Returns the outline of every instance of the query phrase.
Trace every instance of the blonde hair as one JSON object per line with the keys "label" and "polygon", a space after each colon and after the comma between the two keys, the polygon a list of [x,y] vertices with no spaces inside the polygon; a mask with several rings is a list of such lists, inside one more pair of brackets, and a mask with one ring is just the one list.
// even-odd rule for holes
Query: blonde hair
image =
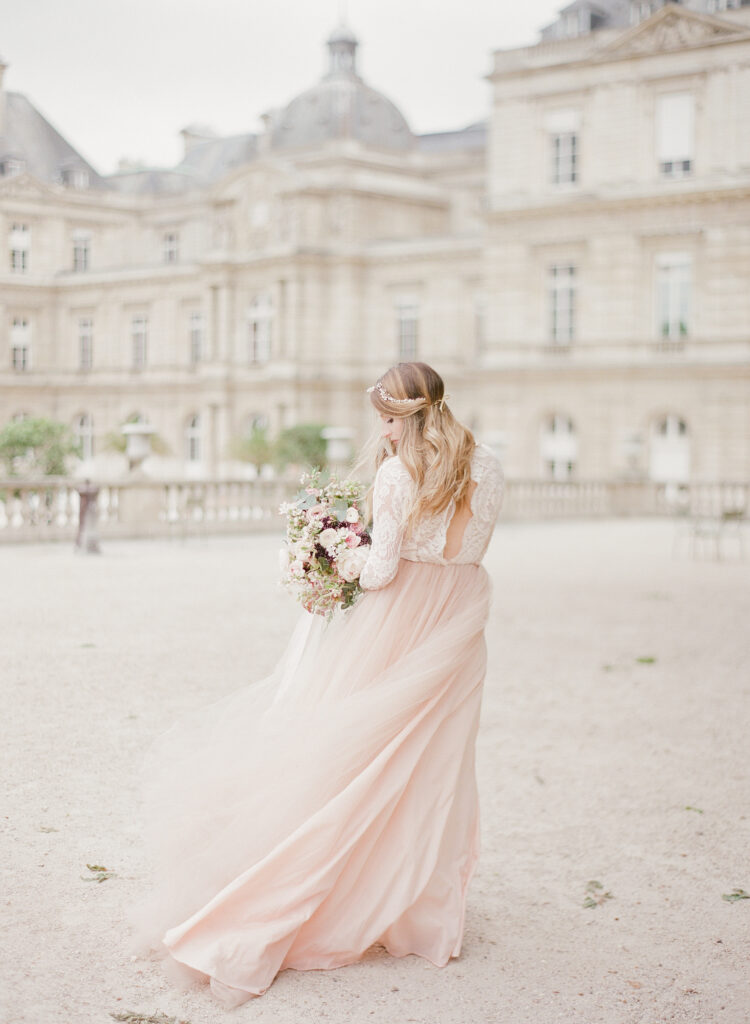
{"label": "blonde hair", "polygon": [[[471,431],[455,418],[447,404],[443,380],[430,365],[420,362],[402,362],[386,371],[369,393],[376,412],[405,421],[398,443],[398,455],[415,484],[413,500],[406,517],[407,533],[411,530],[418,519],[443,512],[454,499],[457,507],[468,498],[471,481],[471,461],[476,442]],[[387,439],[378,437],[367,447],[360,463],[373,454],[376,469],[395,451]]]}

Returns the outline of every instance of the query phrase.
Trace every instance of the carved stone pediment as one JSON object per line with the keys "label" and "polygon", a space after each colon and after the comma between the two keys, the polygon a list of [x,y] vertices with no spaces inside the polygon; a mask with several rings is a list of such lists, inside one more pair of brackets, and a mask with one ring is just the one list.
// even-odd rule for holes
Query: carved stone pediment
{"label": "carved stone pediment", "polygon": [[601,50],[598,56],[602,59],[606,59],[655,54],[700,46],[742,36],[750,37],[750,33],[746,27],[710,16],[697,13],[675,4],[668,4],[644,22],[629,30]]}
{"label": "carved stone pediment", "polygon": [[41,183],[28,172],[6,177],[0,176],[0,194],[4,197],[35,198],[47,198],[56,194],[53,190]]}

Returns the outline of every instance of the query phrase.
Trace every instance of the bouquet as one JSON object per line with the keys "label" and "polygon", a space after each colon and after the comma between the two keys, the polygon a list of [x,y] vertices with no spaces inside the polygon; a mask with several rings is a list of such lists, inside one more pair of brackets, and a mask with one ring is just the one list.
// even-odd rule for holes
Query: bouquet
{"label": "bouquet", "polygon": [[353,481],[340,482],[335,477],[323,486],[319,480],[319,471],[314,470],[301,478],[301,489],[292,501],[281,505],[279,511],[287,517],[286,544],[281,553],[282,584],[310,611],[331,617],[336,608],[349,608],[361,592],[358,581],[366,560],[371,539],[362,522],[363,486]]}

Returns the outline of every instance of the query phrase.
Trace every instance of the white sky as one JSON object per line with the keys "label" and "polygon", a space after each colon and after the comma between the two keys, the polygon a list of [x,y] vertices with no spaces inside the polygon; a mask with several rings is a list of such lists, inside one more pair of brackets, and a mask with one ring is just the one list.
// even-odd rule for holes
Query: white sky
{"label": "white sky", "polygon": [[9,66],[4,81],[9,90],[25,93],[49,120],[101,173],[111,173],[122,155],[156,165],[171,165],[181,157],[180,129],[193,122],[208,124],[221,135],[259,130],[259,116],[269,108],[281,106],[319,79],[327,66],[326,40],[345,8],[348,23],[359,39],[358,68],[365,80],[397,103],[415,132],[456,128],[485,117],[488,111],[489,85],[482,77],[489,69],[492,50],[535,43],[539,29],[553,19],[566,0],[337,0],[0,0],[0,55]]}

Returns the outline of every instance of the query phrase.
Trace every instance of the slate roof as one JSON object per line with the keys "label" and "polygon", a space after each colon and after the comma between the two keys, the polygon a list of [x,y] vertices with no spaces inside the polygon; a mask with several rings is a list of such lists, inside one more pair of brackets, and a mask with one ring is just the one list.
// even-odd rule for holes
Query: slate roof
{"label": "slate roof", "polygon": [[64,184],[63,172],[68,169],[85,170],[88,174],[88,187],[102,189],[110,188],[105,180],[46,119],[22,93],[4,92],[5,109],[4,132],[0,137],[0,160],[10,157],[22,160],[26,171],[39,181],[50,184]]}
{"label": "slate roof", "polygon": [[440,153],[459,152],[485,149],[487,142],[487,122],[480,121],[461,129],[452,131],[428,133],[416,136],[417,148],[421,151],[427,153]]}

